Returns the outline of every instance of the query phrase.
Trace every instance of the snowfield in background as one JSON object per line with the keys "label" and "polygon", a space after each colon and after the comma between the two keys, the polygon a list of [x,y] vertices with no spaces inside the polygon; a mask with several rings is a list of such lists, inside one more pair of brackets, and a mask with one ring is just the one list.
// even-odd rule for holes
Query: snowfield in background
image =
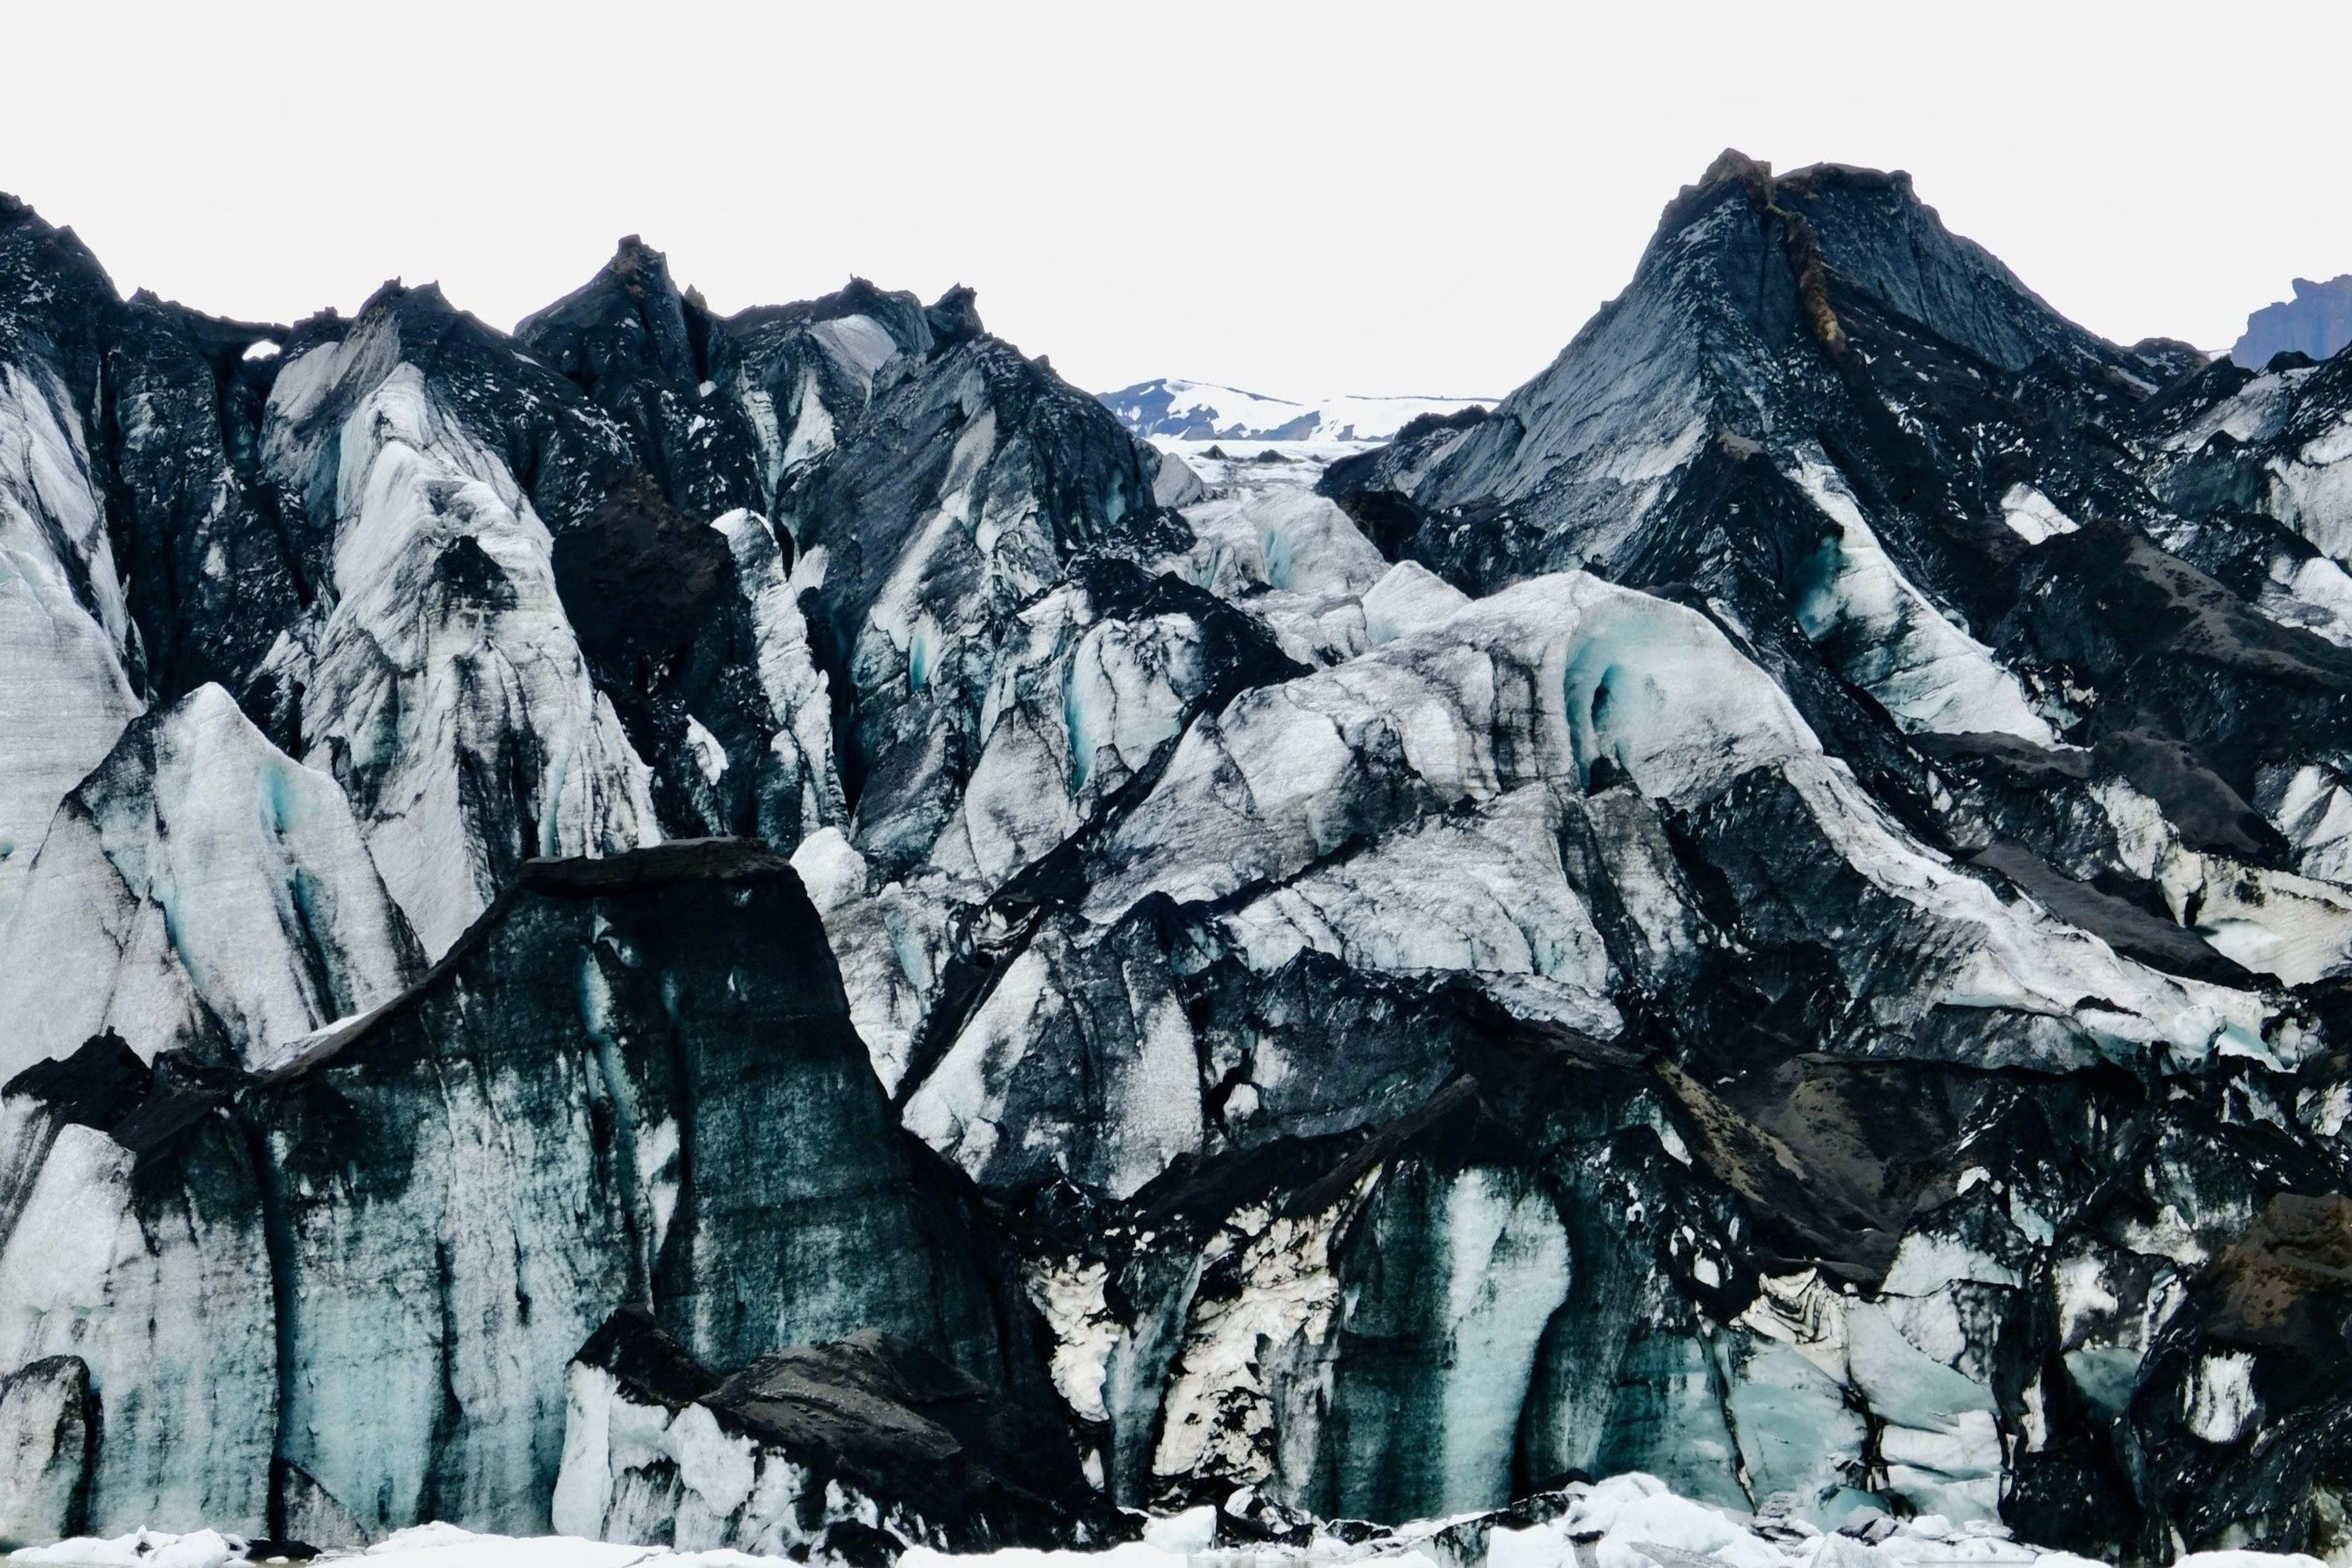
{"label": "snowfield in background", "polygon": [[1496,399],[1412,396],[1336,396],[1300,401],[1275,398],[1220,385],[1162,378],[1097,395],[1133,433],[1151,439],[1345,441],[1369,443],[1389,440],[1407,422],[1424,414],[1449,415],[1472,406],[1491,406]]}
{"label": "snowfield in background", "polygon": [[[1318,1527],[1304,1543],[1218,1542],[1219,1510],[1206,1506],[1148,1522],[1141,1540],[1098,1552],[1011,1550],[958,1555],[914,1546],[898,1560],[901,1568],[1258,1568],[1285,1563],[1336,1568],[1364,1562],[1405,1568],[1858,1568],[1967,1563],[2022,1568],[2093,1568],[2093,1560],[2014,1542],[2003,1526],[1984,1521],[1958,1526],[1939,1515],[1896,1521],[1866,1505],[1849,1515],[1838,1532],[1826,1532],[1767,1507],[1760,1517],[1731,1513],[1680,1498],[1651,1475],[1629,1474],[1590,1487],[1580,1484],[1530,1500],[1508,1511],[1412,1522],[1388,1530],[1349,1525],[1339,1534]],[[736,1568],[778,1561],[733,1551],[688,1552],[562,1537],[511,1538],[433,1524],[401,1531],[365,1552],[327,1554],[318,1561],[364,1563],[368,1568]],[[146,1531],[109,1541],[76,1540],[13,1554],[12,1563],[206,1568],[284,1559],[247,1557],[241,1542],[209,1531],[182,1537]],[[2298,1553],[2221,1550],[2184,1555],[2174,1568],[2323,1568],[2319,1559]]]}

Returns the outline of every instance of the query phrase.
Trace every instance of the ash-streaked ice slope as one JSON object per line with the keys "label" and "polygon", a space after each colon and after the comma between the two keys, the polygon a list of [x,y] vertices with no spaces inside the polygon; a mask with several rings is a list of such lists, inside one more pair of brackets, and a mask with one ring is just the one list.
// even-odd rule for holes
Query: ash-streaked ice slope
{"label": "ash-streaked ice slope", "polygon": [[2200,1549],[2352,1552],[2352,360],[2244,369],[2170,342],[2110,344],[2060,317],[1894,175],[1825,164],[1783,176],[1730,153],[1670,202],[1631,282],[1541,374],[1487,408],[1422,408],[1381,446],[1318,425],[1224,448],[1189,426],[1148,433],[986,331],[966,290],[929,304],[872,286],[719,318],[634,238],[583,289],[500,333],[427,289],[387,285],[353,319],[232,322],[115,288],[78,239],[13,203],[0,220],[0,1537],[91,1552],[277,1551],[755,1552],[867,1565],[931,1552],[1247,1552],[1514,1568],[2166,1560]]}

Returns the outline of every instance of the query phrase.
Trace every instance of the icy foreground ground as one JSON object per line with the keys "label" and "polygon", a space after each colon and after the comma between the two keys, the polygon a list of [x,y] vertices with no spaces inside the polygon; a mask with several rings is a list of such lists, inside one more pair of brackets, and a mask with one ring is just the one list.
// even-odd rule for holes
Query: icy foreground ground
{"label": "icy foreground ground", "polygon": [[[2037,1568],[2092,1568],[2093,1560],[2015,1542],[2003,1526],[1979,1521],[1958,1526],[1938,1515],[1895,1521],[1865,1507],[1833,1533],[1783,1517],[1731,1514],[1680,1497],[1650,1475],[1631,1474],[1535,1498],[1510,1511],[1411,1522],[1362,1538],[1363,1527],[1318,1528],[1298,1542],[1219,1541],[1220,1510],[1209,1505],[1150,1521],[1141,1540],[1097,1552],[1015,1549],[961,1555],[916,1547],[900,1559],[902,1568],[1275,1568],[1281,1564],[1332,1568],[1366,1562],[1399,1568],[1874,1568],[1966,1563]],[[436,1523],[402,1531],[364,1552],[329,1554],[317,1561],[365,1563],[371,1568],[734,1568],[775,1561],[734,1551],[685,1552],[562,1537],[520,1538],[478,1534]],[[16,1563],[204,1568],[284,1559],[247,1556],[241,1542],[210,1531],[182,1536],[146,1531],[106,1541],[82,1539],[13,1554]],[[2319,1559],[2298,1553],[2216,1550],[2181,1557],[2178,1568],[2320,1568]]]}

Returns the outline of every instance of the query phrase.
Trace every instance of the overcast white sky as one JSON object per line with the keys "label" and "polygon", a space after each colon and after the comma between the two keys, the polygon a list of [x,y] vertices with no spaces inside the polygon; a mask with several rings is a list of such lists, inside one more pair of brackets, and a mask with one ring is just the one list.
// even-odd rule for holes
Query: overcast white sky
{"label": "overcast white sky", "polygon": [[1907,168],[1949,225],[1990,247],[2058,308],[2116,340],[2161,333],[2226,348],[2250,309],[2285,294],[2290,278],[2352,272],[2343,81],[2352,4],[1629,4],[1617,5],[1289,4],[853,5],[414,3],[143,5],[7,0],[0,31],[11,64],[0,113],[0,184],[81,233],[125,290],[141,286],[219,313],[286,321],[330,303],[349,311],[384,277],[440,280],[456,301],[500,327],[586,279],[623,232],[640,232],[720,310],[825,292],[854,272],[927,297],[969,282],[991,327],[1096,390],[1167,374],[1270,392],[1497,395],[1538,369],[1628,276],[1664,203],[1727,143],[1786,169],[1820,159]]}

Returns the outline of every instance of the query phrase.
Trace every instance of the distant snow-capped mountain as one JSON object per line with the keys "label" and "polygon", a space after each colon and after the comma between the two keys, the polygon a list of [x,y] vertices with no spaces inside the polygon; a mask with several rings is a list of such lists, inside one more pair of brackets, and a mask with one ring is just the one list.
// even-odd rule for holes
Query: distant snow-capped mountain
{"label": "distant snow-capped mountain", "polygon": [[1297,403],[1219,385],[1161,377],[1097,395],[1132,432],[1147,438],[1264,440],[1350,440],[1370,442],[1391,439],[1406,423],[1423,415],[1448,416],[1494,400],[1412,396],[1339,396]]}

